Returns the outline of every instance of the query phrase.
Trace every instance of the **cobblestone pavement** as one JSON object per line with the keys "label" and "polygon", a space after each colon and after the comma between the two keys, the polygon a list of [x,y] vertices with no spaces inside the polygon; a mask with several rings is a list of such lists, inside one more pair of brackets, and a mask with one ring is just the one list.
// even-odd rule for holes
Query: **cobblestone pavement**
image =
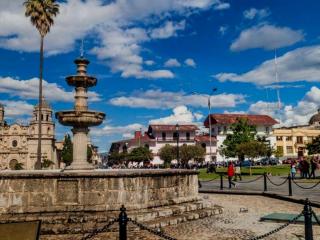
{"label": "cobblestone pavement", "polygon": [[[309,198],[311,201],[320,203],[320,184],[315,187],[316,188],[310,189],[303,189],[299,187],[292,182],[293,198],[302,199]],[[255,191],[262,192],[264,189],[264,182],[263,177],[258,180],[253,182],[247,183],[245,182],[258,178],[258,176],[253,176],[252,178],[246,179],[242,181],[238,181],[236,187],[231,188],[232,191]],[[276,193],[280,195],[287,196],[289,195],[288,181],[284,184],[280,186],[276,186],[270,183],[268,179],[267,184],[268,192]],[[219,179],[209,182],[201,182],[202,186],[199,190],[220,190],[220,180]],[[286,179],[286,177],[274,176],[270,176],[271,181],[276,184],[282,184]],[[316,182],[307,182],[297,179],[296,182],[303,187],[309,187],[315,185]],[[228,180],[224,178],[224,189],[229,191],[228,184]]]}
{"label": "cobblestone pavement", "polygon": [[[298,204],[257,196],[222,195],[208,194],[209,195],[204,194],[200,195],[206,200],[222,206],[224,207],[224,214],[191,222],[187,222],[176,226],[169,226],[164,228],[167,233],[178,239],[191,240],[199,239],[218,240],[223,240],[249,239],[252,237],[266,233],[282,225],[284,223],[263,222],[259,222],[260,217],[274,212],[291,213],[299,214],[302,210],[303,206]],[[304,225],[296,224],[298,225],[291,225],[277,233],[265,239],[269,240],[274,239],[286,239],[290,240],[301,239],[304,233]],[[314,225],[314,240],[320,240],[320,227]],[[240,213],[240,208],[248,208],[248,213]],[[317,214],[320,214],[320,209],[313,208]]]}
{"label": "cobblestone pavement", "polygon": [[[179,240],[246,240],[252,237],[264,234],[282,225],[284,223],[264,222],[259,222],[260,217],[274,212],[283,213],[291,213],[298,214],[303,210],[303,205],[293,203],[260,196],[226,195],[222,194],[200,194],[204,201],[223,206],[224,210],[223,214],[207,218],[164,227],[163,230],[169,235]],[[281,240],[285,239],[292,240],[300,240],[304,239],[304,225],[297,224],[295,225],[290,225],[279,232],[274,234],[264,239],[268,240]],[[133,240],[156,240],[160,239],[145,231],[136,230],[128,232],[128,239]],[[94,239],[98,240],[107,239],[114,240],[118,239],[116,232],[101,234]],[[313,225],[314,240],[320,240],[320,226]],[[320,208],[312,208],[316,213],[320,215]],[[249,212],[240,212],[240,208],[247,208]],[[75,240],[74,236],[70,239]]]}

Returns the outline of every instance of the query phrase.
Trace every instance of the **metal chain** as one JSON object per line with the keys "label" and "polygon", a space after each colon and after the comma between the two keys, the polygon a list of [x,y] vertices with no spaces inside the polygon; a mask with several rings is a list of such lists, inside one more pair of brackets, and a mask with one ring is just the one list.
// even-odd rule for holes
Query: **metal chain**
{"label": "metal chain", "polygon": [[162,238],[162,239],[171,240],[178,240],[174,238],[169,236],[162,232],[159,232],[156,230],[148,227],[130,218],[128,218],[128,221],[130,221],[135,225],[139,227],[140,229],[145,230],[146,230],[151,233]]}
{"label": "metal chain", "polygon": [[285,179],[285,181],[279,184],[275,183],[270,179],[268,175],[266,176],[267,178],[270,182],[272,184],[276,186],[280,186],[284,184],[288,181],[288,178]]}
{"label": "metal chain", "polygon": [[301,218],[299,217],[303,216],[303,212],[302,212],[294,218],[283,225],[282,225],[279,227],[267,233],[256,237],[250,238],[250,240],[257,240],[262,239],[271,235],[278,232],[291,224],[296,222],[298,218]]}
{"label": "metal chain", "polygon": [[262,175],[260,176],[255,179],[248,181],[241,181],[237,182],[239,181],[236,182],[240,184],[245,183],[251,183],[256,181],[262,178],[264,176]]}
{"label": "metal chain", "polygon": [[90,239],[100,233],[104,232],[110,228],[114,223],[118,222],[118,219],[114,219],[110,221],[106,224],[106,225],[99,229],[94,230],[93,232],[82,238],[82,240],[85,240]]}
{"label": "metal chain", "polygon": [[304,187],[299,184],[295,181],[293,179],[293,183],[297,186],[303,189],[312,189],[319,185],[320,183],[320,181],[318,182],[314,185],[310,187]]}
{"label": "metal chain", "polygon": [[320,225],[320,221],[315,212],[312,210],[312,213],[318,225]]}
{"label": "metal chain", "polygon": [[198,180],[202,183],[204,183],[213,181],[218,179],[220,177],[218,177],[208,180]]}

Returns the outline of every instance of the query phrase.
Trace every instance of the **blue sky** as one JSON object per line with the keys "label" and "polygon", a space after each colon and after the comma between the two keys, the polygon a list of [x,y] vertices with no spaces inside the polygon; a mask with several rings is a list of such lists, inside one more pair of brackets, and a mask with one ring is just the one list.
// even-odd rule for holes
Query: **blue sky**
{"label": "blue sky", "polygon": [[[48,101],[56,111],[73,108],[73,97],[72,88],[65,83],[64,77],[75,73],[74,59],[79,56],[81,40],[84,40],[85,56],[90,60],[89,73],[98,78],[98,85],[90,90],[90,108],[105,112],[108,117],[100,127],[91,130],[92,141],[103,151],[107,150],[112,141],[130,137],[135,130],[146,129],[149,123],[195,123],[201,125],[208,111],[207,106],[208,95],[213,87],[219,88],[212,98],[212,112],[231,113],[243,112],[255,114],[268,114],[279,120],[282,125],[305,124],[318,108],[320,103],[320,44],[318,23],[319,1],[313,0],[304,1],[292,0],[273,1],[267,0],[133,0],[104,1],[100,0],[69,0],[59,2],[61,7],[55,23],[45,40],[44,92]],[[24,15],[22,1],[1,0],[0,5],[0,100],[6,107],[6,117],[9,122],[19,121],[26,122],[30,118],[32,107],[37,101],[39,46],[39,34]],[[71,131],[57,123],[57,139],[61,139],[65,132]],[[277,55],[278,82],[275,76],[275,48]],[[277,101],[277,89],[279,89],[281,101],[280,110]]]}

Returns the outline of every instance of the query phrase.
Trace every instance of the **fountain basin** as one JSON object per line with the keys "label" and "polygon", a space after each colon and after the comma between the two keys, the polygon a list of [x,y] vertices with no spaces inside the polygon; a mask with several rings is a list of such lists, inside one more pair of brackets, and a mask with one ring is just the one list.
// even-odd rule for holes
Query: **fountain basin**
{"label": "fountain basin", "polygon": [[198,200],[198,172],[193,170],[164,170],[166,169],[154,170],[143,169],[135,170],[120,170],[103,170],[62,172],[56,171],[4,171],[0,173],[0,214],[39,213],[59,212],[108,211],[118,210],[123,203],[128,210],[143,209],[195,201]]}
{"label": "fountain basin", "polygon": [[58,112],[55,115],[58,120],[62,125],[76,127],[85,127],[96,126],[100,125],[103,121],[105,117],[105,114],[101,112],[91,111],[77,111],[72,110],[68,111],[64,111]]}
{"label": "fountain basin", "polygon": [[84,75],[72,75],[74,76],[70,76],[66,77],[66,82],[67,80],[68,85],[72,86],[88,88],[96,85],[97,83],[97,79],[95,77]]}

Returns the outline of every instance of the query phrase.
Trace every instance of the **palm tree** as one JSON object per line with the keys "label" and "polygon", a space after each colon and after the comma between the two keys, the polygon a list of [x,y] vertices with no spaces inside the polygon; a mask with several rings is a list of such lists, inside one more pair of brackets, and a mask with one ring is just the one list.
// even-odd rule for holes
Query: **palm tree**
{"label": "palm tree", "polygon": [[26,9],[25,14],[26,17],[30,17],[31,23],[36,27],[40,34],[41,39],[40,50],[40,63],[39,86],[39,103],[38,112],[39,110],[38,119],[38,141],[37,156],[37,160],[35,165],[35,169],[41,169],[41,138],[42,134],[41,127],[42,116],[41,118],[42,104],[42,88],[43,66],[43,48],[44,38],[50,30],[50,28],[54,23],[53,17],[55,17],[59,12],[59,4],[55,3],[55,0],[28,0],[23,3]]}

